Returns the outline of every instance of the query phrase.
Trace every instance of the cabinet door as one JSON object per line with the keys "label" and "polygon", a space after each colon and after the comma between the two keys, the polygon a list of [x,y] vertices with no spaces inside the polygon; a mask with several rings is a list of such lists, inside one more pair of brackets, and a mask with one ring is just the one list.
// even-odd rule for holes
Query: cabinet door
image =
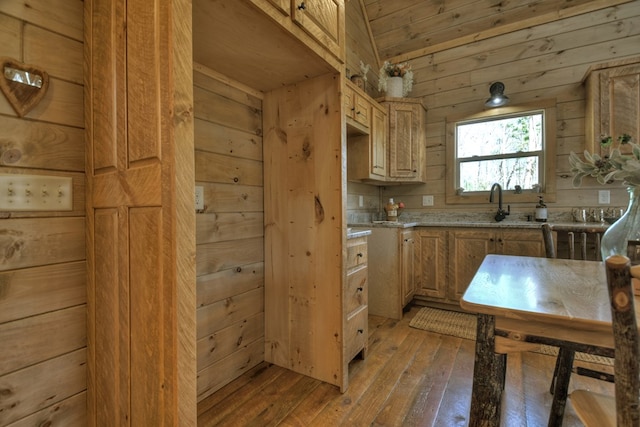
{"label": "cabinet door", "polygon": [[420,230],[417,234],[415,275],[416,277],[416,294],[433,298],[446,299],[447,272],[447,232],[442,230]]}
{"label": "cabinet door", "polygon": [[355,94],[354,90],[347,85],[346,84],[343,92],[344,100],[344,108],[346,118],[354,119],[355,107]]}
{"label": "cabinet door", "polygon": [[412,231],[405,231],[400,233],[401,243],[401,293],[403,302],[403,306],[407,304],[412,300],[415,290],[414,264],[415,254],[414,236]]}
{"label": "cabinet door", "polygon": [[521,229],[516,231],[509,231],[505,230],[496,234],[496,252],[501,254],[510,255],[530,256],[541,257],[545,257],[545,251],[542,233],[539,229],[525,230]]}
{"label": "cabinet door", "polygon": [[634,141],[638,141],[640,125],[640,64],[618,67],[603,71],[600,76],[601,95],[600,104],[600,120],[601,134],[610,135],[615,138],[623,134],[628,134],[632,136]]}
{"label": "cabinet door", "polygon": [[292,0],[292,19],[311,36],[339,59],[344,59],[344,1],[342,0]]}
{"label": "cabinet door", "polygon": [[371,127],[370,126],[371,114],[371,104],[366,98],[359,96],[355,93],[354,101],[354,105],[355,109],[353,117],[355,120],[367,128]]}
{"label": "cabinet door", "polygon": [[424,115],[425,109],[419,101],[415,102],[408,99],[401,101],[383,101],[387,108],[389,134],[388,141],[389,148],[388,157],[388,176],[390,181],[403,182],[425,182],[425,176],[424,155],[425,151],[424,130]]}
{"label": "cabinet door", "polygon": [[465,230],[457,230],[451,231],[450,240],[450,251],[449,258],[450,262],[449,273],[450,278],[447,297],[456,301],[459,301],[486,255],[495,252],[496,232],[492,230],[476,229],[467,229]]}
{"label": "cabinet door", "polygon": [[640,64],[622,65],[592,72],[587,79],[586,131],[587,147],[601,153],[599,142],[603,134],[615,138],[624,134],[630,134],[635,142],[640,139]]}
{"label": "cabinet door", "polygon": [[371,140],[371,174],[380,177],[382,179],[386,178],[387,172],[386,160],[387,150],[387,119],[386,112],[380,109],[374,107],[372,110],[372,117],[370,138]]}

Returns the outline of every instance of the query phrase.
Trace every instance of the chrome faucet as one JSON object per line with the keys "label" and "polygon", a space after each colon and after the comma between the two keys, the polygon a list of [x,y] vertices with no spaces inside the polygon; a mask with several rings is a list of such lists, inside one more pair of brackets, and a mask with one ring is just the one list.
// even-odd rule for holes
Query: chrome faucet
{"label": "chrome faucet", "polygon": [[495,221],[499,222],[505,219],[510,213],[510,207],[508,204],[506,212],[503,208],[502,199],[502,188],[499,183],[494,183],[491,188],[489,202],[493,204],[494,198],[494,191],[497,187],[498,191],[498,210],[495,216]]}

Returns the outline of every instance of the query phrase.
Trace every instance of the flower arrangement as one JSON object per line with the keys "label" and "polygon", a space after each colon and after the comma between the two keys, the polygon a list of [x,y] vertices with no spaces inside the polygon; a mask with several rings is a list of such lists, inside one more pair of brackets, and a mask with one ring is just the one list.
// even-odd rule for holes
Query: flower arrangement
{"label": "flower arrangement", "polygon": [[[617,144],[614,144],[614,139],[610,136],[601,137],[600,146],[609,152],[602,157],[595,153],[584,152],[584,161],[578,155],[573,152],[570,153],[569,162],[571,166],[571,170],[574,175],[573,184],[576,188],[581,184],[583,177],[588,176],[595,177],[600,184],[604,184],[612,180],[621,180],[625,186],[640,186],[640,145],[631,142],[631,136],[627,134],[623,134],[617,138]],[[631,154],[622,154],[619,146],[628,145],[631,147]]]}
{"label": "flower arrangement", "polygon": [[411,66],[408,62],[395,64],[385,61],[379,72],[379,76],[378,91],[387,91],[387,79],[390,77],[402,77],[403,81],[403,96],[405,96],[412,90],[413,82],[413,73]]}

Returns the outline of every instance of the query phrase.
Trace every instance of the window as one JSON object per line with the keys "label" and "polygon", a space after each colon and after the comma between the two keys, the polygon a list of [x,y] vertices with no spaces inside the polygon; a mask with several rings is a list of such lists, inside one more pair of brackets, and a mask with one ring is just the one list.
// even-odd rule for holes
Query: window
{"label": "window", "polygon": [[508,107],[486,111],[470,117],[447,121],[447,150],[452,153],[447,158],[447,203],[484,203],[493,183],[499,182],[509,202],[525,202],[536,201],[539,195],[544,195],[546,200],[553,201],[555,196],[555,114],[555,102],[551,105]]}

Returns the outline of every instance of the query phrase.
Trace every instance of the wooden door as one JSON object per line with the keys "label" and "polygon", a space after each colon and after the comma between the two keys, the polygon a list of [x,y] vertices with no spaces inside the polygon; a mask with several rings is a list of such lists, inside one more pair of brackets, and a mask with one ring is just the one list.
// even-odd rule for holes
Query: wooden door
{"label": "wooden door", "polygon": [[90,425],[152,426],[195,425],[196,401],[195,362],[195,237],[192,99],[191,4],[188,0],[157,1],[139,0],[85,0],[85,7],[87,167],[88,361],[88,417]]}

